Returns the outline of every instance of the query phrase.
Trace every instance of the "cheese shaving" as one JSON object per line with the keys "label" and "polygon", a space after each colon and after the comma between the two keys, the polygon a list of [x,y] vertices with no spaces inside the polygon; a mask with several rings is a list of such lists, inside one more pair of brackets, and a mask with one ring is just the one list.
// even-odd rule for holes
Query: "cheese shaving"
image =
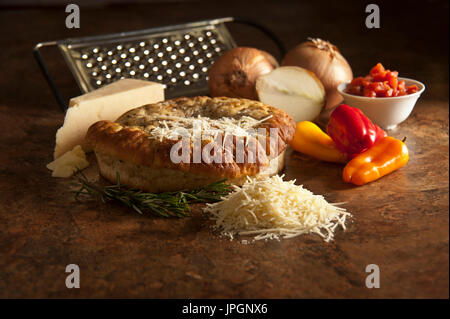
{"label": "cheese shaving", "polygon": [[79,144],[71,150],[65,153],[47,165],[47,168],[52,171],[52,176],[57,177],[66,178],[71,176],[79,169],[83,169],[89,166],[89,162],[87,161],[85,153]]}
{"label": "cheese shaving", "polygon": [[158,117],[159,125],[150,129],[149,132],[151,138],[160,140],[167,139],[176,140],[181,137],[196,139],[198,138],[207,139],[211,137],[215,138],[218,134],[224,132],[239,137],[250,137],[252,134],[251,129],[256,127],[259,124],[271,118],[271,115],[260,120],[258,120],[248,116],[244,116],[238,119],[226,117],[215,119],[200,116],[194,117],[183,117],[166,115],[162,115]]}
{"label": "cheese shaving", "polygon": [[295,180],[283,181],[283,176],[277,175],[261,180],[249,178],[241,188],[234,185],[234,191],[222,198],[222,202],[208,204],[204,210],[212,215],[211,219],[215,221],[213,228],[220,231],[222,235],[227,236],[231,240],[237,235],[249,235],[254,236],[254,240],[270,239],[291,238],[304,234],[315,233],[319,235],[327,242],[333,240],[335,230],[339,225],[345,230],[346,217],[351,216],[345,209],[329,203],[320,195],[316,195],[302,186],[295,185]]}

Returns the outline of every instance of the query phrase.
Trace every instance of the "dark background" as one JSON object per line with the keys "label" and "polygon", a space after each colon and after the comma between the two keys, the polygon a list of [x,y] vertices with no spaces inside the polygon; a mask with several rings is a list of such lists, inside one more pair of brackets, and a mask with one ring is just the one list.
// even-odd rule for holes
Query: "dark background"
{"label": "dark background", "polygon": [[[2,65],[1,92],[0,97],[27,108],[29,98],[23,91],[27,85],[34,87],[33,107],[56,107],[46,83],[32,59],[31,50],[35,43],[66,38],[120,32],[227,16],[239,16],[251,18],[267,26],[278,36],[288,49],[310,37],[318,37],[329,40],[337,46],[352,66],[355,76],[365,74],[378,61],[382,62],[386,67],[400,71],[400,76],[410,77],[426,83],[427,87],[424,97],[442,100],[448,99],[448,1],[444,0],[409,1],[374,1],[380,6],[381,29],[369,29],[365,28],[365,8],[369,1],[269,1],[230,0],[220,1],[76,1],[81,10],[81,29],[69,29],[65,28],[65,1],[0,1],[0,31],[0,60]],[[238,45],[255,47],[267,50],[280,59],[276,46],[258,30],[242,24],[227,24]],[[50,69],[58,73],[57,82],[67,99],[80,93],[58,53],[50,56]],[[11,81],[20,81],[24,84],[11,91]]]}

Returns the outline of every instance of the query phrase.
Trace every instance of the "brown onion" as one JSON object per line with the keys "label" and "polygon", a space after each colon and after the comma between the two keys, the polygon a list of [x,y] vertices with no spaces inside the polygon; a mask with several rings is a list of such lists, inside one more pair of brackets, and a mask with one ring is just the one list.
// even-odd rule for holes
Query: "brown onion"
{"label": "brown onion", "polygon": [[212,66],[209,72],[209,83],[210,95],[214,97],[221,96],[245,98],[257,100],[258,96],[255,87],[256,81],[259,76],[269,73],[278,66],[276,59],[267,52],[253,48],[243,47],[238,47],[228,51],[217,59]]}
{"label": "brown onion", "polygon": [[337,91],[337,87],[340,83],[352,81],[353,75],[352,70],[346,59],[342,56],[337,47],[326,41],[319,39],[313,39],[309,38],[308,41],[304,42],[290,50],[285,56],[282,62],[282,66],[300,66],[314,72],[321,81],[325,88],[327,97],[326,108],[330,108],[340,103],[343,98]]}

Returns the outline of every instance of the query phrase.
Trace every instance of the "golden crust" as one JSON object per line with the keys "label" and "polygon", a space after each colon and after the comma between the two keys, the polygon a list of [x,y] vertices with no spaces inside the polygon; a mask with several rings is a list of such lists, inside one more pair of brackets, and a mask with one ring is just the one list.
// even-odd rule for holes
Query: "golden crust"
{"label": "golden crust", "polygon": [[[153,104],[145,105],[129,111],[122,115],[116,122],[100,121],[93,124],[88,130],[86,137],[86,141],[96,153],[100,153],[127,162],[137,165],[142,165],[155,168],[166,168],[220,178],[235,179],[246,175],[253,176],[269,164],[270,158],[264,152],[256,152],[256,163],[249,163],[247,146],[244,152],[244,163],[237,163],[233,160],[227,163],[224,159],[221,163],[193,163],[193,148],[191,144],[190,155],[191,162],[187,163],[173,163],[170,158],[170,151],[177,140],[163,139],[161,141],[150,137],[151,124],[158,122],[158,117],[162,115],[170,115],[186,117],[194,117],[201,116],[213,118],[229,117],[238,118],[246,116],[259,120],[271,115],[271,118],[259,124],[256,128],[265,128],[268,136],[270,128],[278,128],[278,148],[273,156],[277,156],[285,150],[295,131],[295,122],[288,114],[281,110],[256,101],[232,98],[192,97],[194,98],[179,98]],[[234,138],[232,147],[236,146]],[[208,142],[202,142],[202,147]],[[267,153],[271,149],[267,147]],[[269,138],[266,143],[270,143]]]}
{"label": "golden crust", "polygon": [[[96,155],[98,161],[100,173],[103,177],[115,184],[117,183],[117,172],[120,172],[120,179],[121,183],[129,187],[143,190],[149,192],[158,192],[173,191],[195,189],[217,181],[219,178],[213,175],[204,175],[191,172],[185,172],[176,169],[160,168],[133,164],[129,162],[119,160],[110,156],[97,152]],[[270,165],[264,170],[252,177],[256,178],[262,178],[276,174],[282,170],[284,166],[284,159],[285,151],[279,157],[272,160]],[[228,184],[241,185],[246,181],[246,176],[244,175],[234,179],[227,179]]]}

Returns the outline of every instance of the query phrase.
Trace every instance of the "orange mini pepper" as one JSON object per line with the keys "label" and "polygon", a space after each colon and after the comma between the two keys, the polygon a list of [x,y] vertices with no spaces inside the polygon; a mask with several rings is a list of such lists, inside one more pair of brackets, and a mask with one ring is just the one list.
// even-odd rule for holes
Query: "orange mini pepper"
{"label": "orange mini pepper", "polygon": [[339,151],[332,139],[315,124],[309,121],[305,121],[297,123],[296,130],[294,137],[290,144],[293,149],[299,152],[303,153],[320,160],[331,162],[343,163],[347,162],[347,155],[343,152]]}
{"label": "orange mini pepper", "polygon": [[406,165],[409,159],[409,153],[405,144],[401,141],[392,137],[387,136],[383,138],[368,150],[353,158],[345,167],[343,173],[343,181],[358,185],[362,185],[376,180]]}

